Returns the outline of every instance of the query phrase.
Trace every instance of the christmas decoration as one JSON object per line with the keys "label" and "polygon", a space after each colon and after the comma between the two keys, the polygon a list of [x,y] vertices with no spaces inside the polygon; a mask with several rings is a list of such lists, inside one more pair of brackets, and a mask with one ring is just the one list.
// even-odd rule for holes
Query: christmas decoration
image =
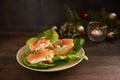
{"label": "christmas decoration", "polygon": [[86,13],[85,12],[82,16],[83,19],[87,19],[88,18],[88,14]]}
{"label": "christmas decoration", "polygon": [[116,13],[110,13],[109,15],[109,19],[114,20],[118,17],[117,16]]}
{"label": "christmas decoration", "polygon": [[77,35],[77,31],[73,24],[69,23],[65,22],[67,23],[65,23],[61,26],[59,28],[57,31],[59,35],[60,38],[75,38]]}
{"label": "christmas decoration", "polygon": [[[86,33],[87,29],[87,28],[90,21],[97,21],[105,23],[108,27],[107,28],[107,34],[106,39],[107,37],[118,38],[120,35],[120,22],[119,18],[118,18],[116,13],[112,12],[109,12],[104,8],[97,12],[95,12],[91,10],[87,11],[83,14],[82,12],[78,14],[76,11],[71,9],[67,6],[66,8],[67,12],[67,19],[65,23],[58,27],[58,29],[56,30],[58,33],[61,39],[62,38],[70,38],[81,37],[81,34],[83,37],[84,33],[86,36],[87,32]],[[97,36],[101,35],[103,33],[98,31],[93,31],[92,34],[95,34]],[[79,15],[82,14],[82,16]]]}
{"label": "christmas decoration", "polygon": [[85,29],[84,31],[80,33],[80,37],[83,37],[87,35],[87,31]]}
{"label": "christmas decoration", "polygon": [[107,32],[107,25],[102,22],[98,21],[90,21],[87,28],[88,36],[88,38],[92,41],[96,42],[100,42],[104,40],[106,36]]}
{"label": "christmas decoration", "polygon": [[67,20],[64,24],[60,26],[58,30],[56,30],[58,33],[60,38],[74,38],[80,35],[79,31],[77,29],[81,23],[80,22],[80,18],[76,11],[75,10],[71,10],[68,6],[66,6],[67,14]]}
{"label": "christmas decoration", "polygon": [[84,27],[81,25],[77,27],[77,29],[79,32],[83,32],[84,31]]}
{"label": "christmas decoration", "polygon": [[109,32],[107,35],[108,38],[113,38],[114,36],[114,32]]}
{"label": "christmas decoration", "polygon": [[57,30],[57,26],[52,26],[53,31],[54,30]]}

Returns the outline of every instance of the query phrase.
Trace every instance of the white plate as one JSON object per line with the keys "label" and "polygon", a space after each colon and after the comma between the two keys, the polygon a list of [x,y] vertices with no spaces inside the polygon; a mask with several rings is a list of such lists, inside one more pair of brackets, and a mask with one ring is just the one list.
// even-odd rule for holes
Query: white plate
{"label": "white plate", "polygon": [[[20,49],[19,50],[17,53],[16,58],[19,64],[24,67],[31,70],[43,72],[52,72],[64,70],[72,67],[76,65],[80,62],[82,61],[82,59],[76,60],[71,60],[70,62],[59,65],[49,68],[45,69],[38,69],[29,67],[23,64],[22,61],[21,57],[24,51],[25,52],[29,50],[27,46],[24,46]],[[83,48],[82,47],[79,52],[76,54],[83,54],[84,56],[85,52]]]}

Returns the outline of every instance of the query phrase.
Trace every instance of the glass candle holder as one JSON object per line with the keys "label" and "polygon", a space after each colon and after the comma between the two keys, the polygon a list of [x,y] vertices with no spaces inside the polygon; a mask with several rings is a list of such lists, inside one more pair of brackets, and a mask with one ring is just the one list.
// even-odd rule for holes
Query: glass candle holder
{"label": "glass candle holder", "polygon": [[102,22],[96,21],[93,21],[89,22],[87,30],[89,39],[92,41],[97,42],[103,41],[105,39],[107,31],[107,25]]}

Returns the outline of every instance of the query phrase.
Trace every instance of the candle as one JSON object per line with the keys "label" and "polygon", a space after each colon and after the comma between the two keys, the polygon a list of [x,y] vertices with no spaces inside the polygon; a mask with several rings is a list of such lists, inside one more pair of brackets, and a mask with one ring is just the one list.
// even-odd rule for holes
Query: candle
{"label": "candle", "polygon": [[91,30],[91,34],[95,36],[100,36],[104,33],[100,30],[96,30],[96,29],[92,31]]}
{"label": "candle", "polygon": [[95,21],[91,21],[93,22],[89,22],[87,30],[88,36],[90,40],[95,42],[99,42],[105,39],[107,31],[107,25],[101,22]]}

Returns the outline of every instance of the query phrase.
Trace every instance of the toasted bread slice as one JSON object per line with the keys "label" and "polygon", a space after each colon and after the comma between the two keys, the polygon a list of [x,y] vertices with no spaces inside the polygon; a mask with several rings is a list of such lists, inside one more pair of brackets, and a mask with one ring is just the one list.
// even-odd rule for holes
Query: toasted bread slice
{"label": "toasted bread slice", "polygon": [[61,39],[57,41],[53,46],[54,46],[53,49],[54,50],[56,55],[59,55],[64,56],[70,53],[72,50],[74,46],[73,39]]}
{"label": "toasted bread slice", "polygon": [[34,54],[30,54],[25,58],[29,61],[28,62],[32,64],[41,62],[52,63],[52,59],[54,56],[55,52],[53,50],[47,49],[40,49],[40,50],[33,53]]}

